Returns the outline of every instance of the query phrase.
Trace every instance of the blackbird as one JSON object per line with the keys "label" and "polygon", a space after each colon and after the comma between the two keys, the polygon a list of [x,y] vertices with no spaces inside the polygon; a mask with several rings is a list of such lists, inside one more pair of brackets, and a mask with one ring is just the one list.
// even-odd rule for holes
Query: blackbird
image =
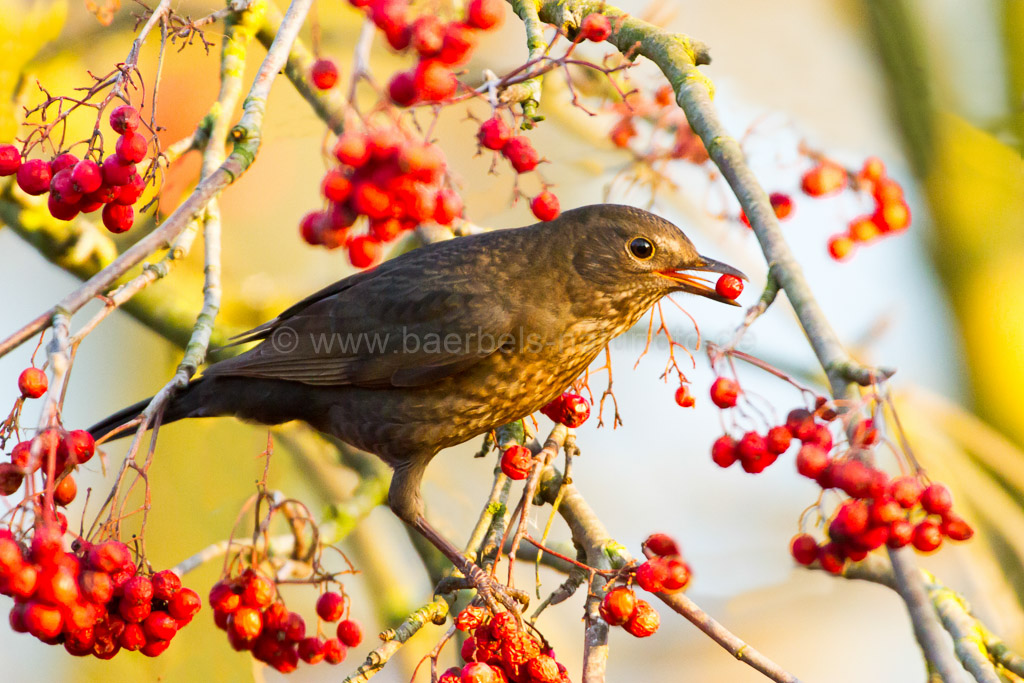
{"label": "blackbird", "polygon": [[[644,210],[604,203],[567,211],[553,221],[429,244],[330,285],[236,339],[235,343],[260,342],[253,349],[210,366],[167,404],[162,421],[229,415],[267,425],[302,419],[316,429],[378,456],[395,469],[387,500],[392,510],[442,551],[482,593],[491,594],[499,587],[424,520],[420,486],[425,467],[439,451],[537,411],[556,397],[585,370],[611,340],[631,327],[658,299],[675,292],[688,292],[736,306],[690,270],[745,276],[730,266],[701,256],[679,227]],[[141,401],[94,425],[89,431],[97,439],[138,416],[149,401]]]}

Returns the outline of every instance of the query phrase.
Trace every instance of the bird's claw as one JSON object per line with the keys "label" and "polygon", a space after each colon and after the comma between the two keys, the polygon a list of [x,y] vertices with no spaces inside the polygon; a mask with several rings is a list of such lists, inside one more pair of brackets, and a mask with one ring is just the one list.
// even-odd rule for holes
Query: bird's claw
{"label": "bird's claw", "polygon": [[503,609],[520,616],[522,612],[529,605],[530,597],[525,591],[503,584],[478,566],[470,563],[463,570],[465,578],[460,580],[446,581],[444,585],[450,588],[474,588],[492,613],[497,613]]}

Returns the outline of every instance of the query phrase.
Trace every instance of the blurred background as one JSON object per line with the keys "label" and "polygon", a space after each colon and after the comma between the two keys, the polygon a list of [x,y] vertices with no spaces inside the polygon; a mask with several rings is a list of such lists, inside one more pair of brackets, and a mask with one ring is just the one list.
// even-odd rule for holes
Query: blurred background
{"label": "blurred background", "polygon": [[[1024,3],[1020,0],[781,0],[678,0],[656,4],[629,0],[621,6],[709,43],[718,110],[736,138],[757,123],[748,151],[765,189],[793,194],[797,211],[782,226],[829,318],[858,358],[899,369],[891,384],[916,453],[934,477],[952,486],[960,513],[980,531],[970,544],[950,545],[919,562],[968,599],[974,612],[1014,648],[1024,647],[1024,466],[1020,387],[1024,385],[1024,176]],[[614,431],[592,419],[579,430],[574,480],[609,529],[635,556],[651,531],[674,535],[696,575],[687,594],[735,633],[805,681],[900,683],[925,680],[925,671],[903,604],[889,589],[794,568],[787,549],[801,511],[815,500],[816,486],[795,474],[790,455],[758,477],[713,466],[708,450],[722,428],[705,391],[712,377],[702,347],[690,372],[698,406],[684,411],[672,401],[676,385],[659,380],[667,349],[661,343],[633,370],[644,341],[640,330],[613,345],[616,392],[625,424]],[[296,234],[301,215],[318,205],[325,128],[283,77],[273,87],[259,163],[223,195],[225,322],[245,327],[269,319],[289,303],[351,272],[345,254],[306,246]],[[148,530],[150,560],[166,568],[225,537],[262,472],[267,430],[223,419],[180,423],[162,429],[152,476],[154,507]],[[79,0],[0,0],[0,142],[14,137],[14,108],[38,100],[34,78],[56,94],[90,83],[87,72],[104,73],[127,55],[139,7],[127,2],[104,29]],[[206,609],[157,660],[125,652],[110,662],[74,658],[0,625],[4,681],[279,680],[276,671],[254,672],[249,654],[233,652]],[[81,428],[163,386],[181,351],[121,312],[90,335],[79,351],[63,414],[68,428]],[[342,546],[363,573],[345,581],[368,637],[340,667],[300,667],[293,680],[328,680],[357,667],[388,619],[428,602],[431,588],[400,524],[378,508]],[[830,260],[824,244],[860,210],[848,196],[814,202],[798,193],[804,163],[793,152],[801,140],[855,169],[868,155],[878,155],[905,189],[915,219],[909,232],[860,250],[848,264]],[[530,134],[564,209],[604,200],[610,182],[630,161],[606,136],[616,117],[569,110],[565,91],[551,82],[540,111],[549,118]],[[754,304],[767,272],[753,235],[738,222],[716,217],[737,212],[708,171],[681,164],[667,172],[676,185],[655,196],[652,209],[683,227],[701,252],[739,266],[752,277],[740,303]],[[662,609],[662,629],[642,642],[617,629],[611,633],[610,681],[762,681],[682,619]],[[0,334],[5,336],[75,287],[77,278],[50,264],[24,239],[43,210],[0,196],[0,227]],[[475,117],[488,116],[486,104],[446,110],[436,131],[467,201],[467,216],[480,225],[509,228],[533,221],[524,202],[513,205],[510,174],[488,175],[489,157],[475,155]],[[158,116],[164,145],[188,134],[216,96],[220,25],[208,29],[209,54],[199,42],[167,53],[159,93]],[[472,458],[475,442],[442,453],[428,472],[424,491],[432,520],[459,544],[465,541],[488,491],[494,460]],[[782,298],[748,334],[741,348],[821,386],[816,362]],[[542,616],[539,625],[577,680],[582,652],[582,595]],[[526,59],[524,30],[510,10],[501,31],[486,38],[469,67],[470,83],[487,67],[500,74]],[[361,16],[345,2],[320,2],[321,50],[347,71]],[[280,446],[272,459],[270,485],[320,510],[329,502]],[[203,256],[198,244],[187,262],[150,290],[199,311]],[[744,311],[680,297],[709,340],[727,342]],[[741,369],[745,388],[764,397],[780,419],[801,400],[792,388],[753,368]],[[444,630],[425,628],[376,680],[403,682]],[[31,344],[0,360],[0,406],[16,398],[15,376],[29,361]],[[171,170],[162,207],[168,212],[189,188],[199,163],[194,159]],[[372,66],[379,81],[410,62],[377,45]],[[204,595],[221,571],[218,560],[186,576],[185,583]],[[693,349],[697,339],[687,318],[666,306],[674,336]],[[646,207],[650,193],[618,183],[607,198]],[[95,459],[78,484],[103,494],[110,485]],[[634,82],[650,93],[663,83],[648,63],[632,70]],[[201,0],[182,0],[175,11],[195,18],[218,8]],[[290,607],[312,616],[311,590],[288,595]],[[154,74],[158,39],[143,48],[142,74]],[[252,76],[264,53],[254,42],[246,72]],[[541,573],[545,591],[559,585],[558,575]],[[548,510],[534,510],[532,522],[542,530]],[[532,567],[523,567],[518,585],[532,585]],[[557,521],[551,538],[564,541],[568,533]],[[115,466],[125,446],[108,449]]]}

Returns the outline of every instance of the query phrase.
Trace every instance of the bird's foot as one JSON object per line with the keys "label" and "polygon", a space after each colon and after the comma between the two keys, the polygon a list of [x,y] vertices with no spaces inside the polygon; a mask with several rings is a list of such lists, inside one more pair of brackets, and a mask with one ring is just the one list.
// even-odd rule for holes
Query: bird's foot
{"label": "bird's foot", "polygon": [[439,587],[439,592],[446,592],[459,589],[474,589],[493,614],[505,609],[519,616],[529,604],[530,600],[529,596],[525,591],[506,585],[502,583],[475,564],[467,561],[464,567],[460,567],[464,575],[463,578],[448,577]]}

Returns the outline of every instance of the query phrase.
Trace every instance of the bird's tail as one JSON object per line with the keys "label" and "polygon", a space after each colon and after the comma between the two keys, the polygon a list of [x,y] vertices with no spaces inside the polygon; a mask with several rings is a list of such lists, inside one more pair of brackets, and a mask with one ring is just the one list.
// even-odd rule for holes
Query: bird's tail
{"label": "bird's tail", "polygon": [[[160,424],[167,424],[184,418],[205,416],[204,404],[205,402],[204,379],[200,378],[193,381],[182,390],[173,396],[165,408]],[[139,416],[152,400],[150,397],[120,410],[112,414],[89,428],[89,432],[96,441]],[[128,429],[112,436],[110,440],[114,440],[134,434],[134,430]]]}

